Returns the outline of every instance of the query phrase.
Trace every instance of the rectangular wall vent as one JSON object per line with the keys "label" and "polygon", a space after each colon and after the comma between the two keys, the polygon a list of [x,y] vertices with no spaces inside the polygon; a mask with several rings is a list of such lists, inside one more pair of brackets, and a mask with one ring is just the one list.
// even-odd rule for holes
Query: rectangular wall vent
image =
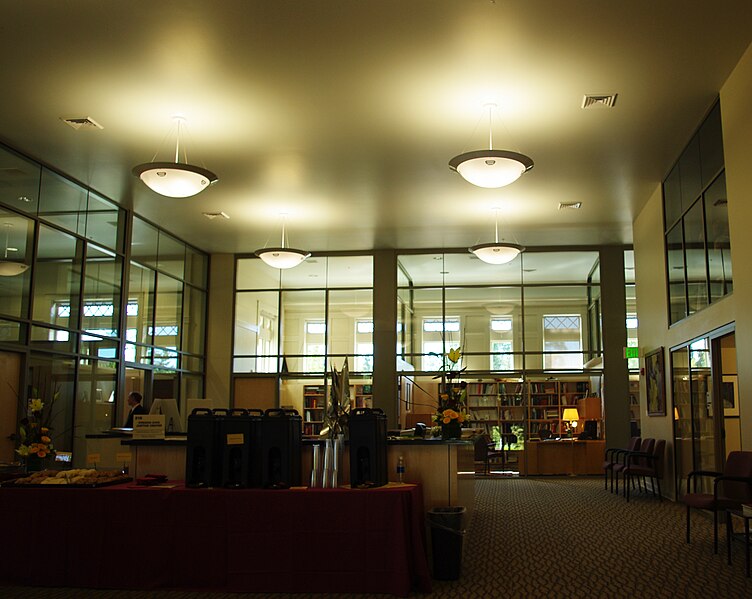
{"label": "rectangular wall vent", "polygon": [[587,94],[583,97],[582,108],[585,109],[599,106],[606,107],[614,107],[618,94]]}
{"label": "rectangular wall vent", "polygon": [[230,219],[230,216],[226,213],[221,211],[219,212],[204,212],[202,213],[207,219],[212,220],[218,217],[220,217],[226,219]]}
{"label": "rectangular wall vent", "polygon": [[582,202],[573,202],[569,203],[559,203],[558,209],[560,210],[569,209],[580,209],[582,205]]}
{"label": "rectangular wall vent", "polygon": [[61,117],[61,120],[73,128],[77,130],[82,129],[103,129],[103,126],[98,123],[90,117],[72,117],[68,118],[64,117]]}

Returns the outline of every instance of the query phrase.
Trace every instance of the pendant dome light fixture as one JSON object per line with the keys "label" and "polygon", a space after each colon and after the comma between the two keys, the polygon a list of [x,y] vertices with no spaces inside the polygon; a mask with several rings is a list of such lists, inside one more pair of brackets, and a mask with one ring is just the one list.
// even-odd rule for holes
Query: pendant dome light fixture
{"label": "pendant dome light fixture", "polygon": [[474,185],[485,188],[499,188],[510,184],[515,181],[523,174],[534,167],[534,161],[527,156],[513,151],[493,149],[492,114],[495,104],[487,104],[489,115],[489,149],[472,151],[460,154],[449,161],[450,168],[456,171],[466,180]]}
{"label": "pendant dome light fixture", "polygon": [[286,235],[285,220],[285,216],[283,213],[281,241],[281,247],[265,247],[255,252],[255,254],[268,265],[274,268],[283,269],[287,269],[292,268],[300,264],[309,257],[311,253],[303,250],[290,248]]}
{"label": "pendant dome light fixture", "polygon": [[0,276],[16,276],[21,274],[28,270],[29,266],[23,262],[9,261],[8,258],[8,253],[19,251],[15,248],[9,247],[9,233],[13,225],[7,222],[3,224],[6,230],[4,256],[2,260],[0,260]]}
{"label": "pendant dome light fixture", "polygon": [[474,254],[481,260],[486,263],[498,265],[505,264],[513,260],[526,248],[516,244],[500,243],[498,232],[498,208],[494,208],[495,218],[495,242],[491,243],[481,244],[468,248],[468,251]]}
{"label": "pendant dome light fixture", "polygon": [[178,198],[190,197],[199,193],[218,181],[217,175],[205,168],[193,165],[187,163],[187,155],[184,147],[182,148],[183,162],[180,162],[181,154],[180,138],[181,134],[181,127],[185,122],[185,118],[180,116],[174,116],[177,127],[177,135],[174,162],[155,162],[159,149],[150,162],[137,165],[132,170],[133,174],[139,177],[150,189],[163,196]]}

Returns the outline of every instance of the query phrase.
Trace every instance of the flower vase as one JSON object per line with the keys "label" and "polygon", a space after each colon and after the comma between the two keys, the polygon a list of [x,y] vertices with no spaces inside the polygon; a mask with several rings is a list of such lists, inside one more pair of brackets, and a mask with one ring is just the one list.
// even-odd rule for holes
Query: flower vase
{"label": "flower vase", "polygon": [[441,424],[442,440],[453,439],[457,439],[461,438],[461,425],[456,419],[446,424]]}
{"label": "flower vase", "polygon": [[35,472],[42,471],[48,468],[50,462],[50,458],[46,457],[41,458],[36,455],[29,455],[25,457],[25,466],[27,472]]}

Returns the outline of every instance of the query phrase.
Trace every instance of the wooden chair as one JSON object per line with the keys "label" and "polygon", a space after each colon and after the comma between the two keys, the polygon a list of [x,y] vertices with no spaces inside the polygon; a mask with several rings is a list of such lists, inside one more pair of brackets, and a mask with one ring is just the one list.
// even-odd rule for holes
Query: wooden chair
{"label": "wooden chair", "polygon": [[638,452],[632,452],[627,455],[627,461],[623,473],[625,496],[628,503],[630,496],[630,487],[634,487],[634,479],[636,478],[638,482],[638,487],[641,491],[643,483],[647,492],[647,477],[651,479],[652,492],[655,497],[656,489],[660,501],[662,501],[662,495],[660,485],[660,481],[663,475],[663,462],[665,451],[666,441],[662,439],[655,441],[652,452],[648,453]]}
{"label": "wooden chair", "polygon": [[[687,478],[687,493],[682,500],[686,505],[686,542],[690,544],[690,520],[692,508],[709,510],[713,512],[714,534],[714,553],[717,553],[718,543],[718,512],[727,509],[741,509],[741,504],[752,502],[752,451],[734,451],[729,453],[723,472],[709,471],[692,471]],[[703,477],[713,477],[713,493],[697,493],[697,480]],[[693,481],[695,492],[689,492]]]}

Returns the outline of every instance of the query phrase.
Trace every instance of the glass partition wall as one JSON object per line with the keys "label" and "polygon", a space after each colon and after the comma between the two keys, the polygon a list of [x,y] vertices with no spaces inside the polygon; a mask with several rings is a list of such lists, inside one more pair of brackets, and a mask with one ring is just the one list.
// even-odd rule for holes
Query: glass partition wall
{"label": "glass partition wall", "polygon": [[[592,274],[598,263],[598,252],[525,252],[506,265],[488,265],[467,252],[452,254],[403,254],[398,256],[398,374],[400,378],[401,406],[410,416],[405,421],[432,419],[436,408],[440,382],[448,369],[461,371],[461,379],[467,383],[468,416],[473,427],[483,428],[496,440],[522,450],[526,439],[537,439],[553,420],[549,413],[555,407],[542,397],[534,410],[528,404],[536,382],[551,384],[561,394],[570,382],[584,391],[591,377],[600,374],[585,367],[587,363],[601,352],[599,334],[591,335],[593,324],[600,324],[599,283]],[[446,360],[447,351],[461,347],[461,361],[455,365]]]}
{"label": "glass partition wall", "polygon": [[372,407],[371,389],[373,374],[373,260],[371,256],[331,256],[310,258],[293,270],[273,269],[256,257],[238,257],[236,268],[236,278],[233,373],[235,378],[275,378],[278,391],[278,406],[297,409],[304,419],[304,434],[311,436],[318,434],[322,429],[324,408],[329,396],[332,369],[341,370],[346,360],[350,374],[350,400],[353,407]]}
{"label": "glass partition wall", "polygon": [[86,435],[122,425],[127,409],[124,398],[131,389],[143,392],[146,398],[202,396],[203,388],[207,256],[133,214],[98,193],[6,148],[0,147],[0,229],[3,258],[20,272],[0,277],[0,346],[23,355],[22,388],[17,391],[21,416],[27,398],[38,397],[52,408],[52,442],[60,451],[73,451],[75,464],[84,464]]}

